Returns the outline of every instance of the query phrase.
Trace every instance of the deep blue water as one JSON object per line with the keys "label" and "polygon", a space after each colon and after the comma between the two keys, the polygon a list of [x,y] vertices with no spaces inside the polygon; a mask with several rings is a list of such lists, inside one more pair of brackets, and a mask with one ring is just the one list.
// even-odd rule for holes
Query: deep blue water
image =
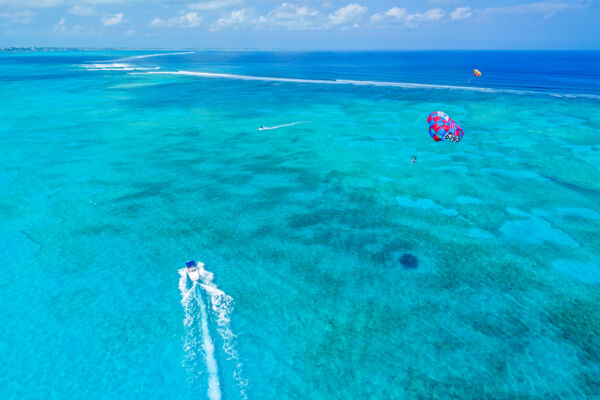
{"label": "deep blue water", "polygon": [[[0,255],[4,263],[0,292],[0,393],[6,399],[165,399],[588,399],[600,395],[600,182],[600,52],[437,52],[285,53],[206,51],[73,51],[0,52],[0,146]],[[427,116],[438,109],[447,112],[466,132],[461,143],[435,143],[428,135]],[[191,257],[206,263],[200,283],[192,287],[180,270]],[[482,71],[482,78],[472,78],[473,67]]]}

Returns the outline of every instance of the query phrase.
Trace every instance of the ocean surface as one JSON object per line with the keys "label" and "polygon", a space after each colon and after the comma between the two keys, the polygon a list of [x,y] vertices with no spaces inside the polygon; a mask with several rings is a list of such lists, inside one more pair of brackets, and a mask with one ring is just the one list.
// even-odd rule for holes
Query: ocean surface
{"label": "ocean surface", "polygon": [[[600,52],[408,52],[273,53],[242,51],[70,51],[0,52],[0,260],[0,391],[2,399],[311,399],[600,399]],[[449,114],[466,132],[460,143],[434,142],[428,134],[427,115],[439,109]],[[188,259],[205,262],[199,282],[193,286],[182,269]],[[482,78],[472,77],[473,67],[482,71]]]}

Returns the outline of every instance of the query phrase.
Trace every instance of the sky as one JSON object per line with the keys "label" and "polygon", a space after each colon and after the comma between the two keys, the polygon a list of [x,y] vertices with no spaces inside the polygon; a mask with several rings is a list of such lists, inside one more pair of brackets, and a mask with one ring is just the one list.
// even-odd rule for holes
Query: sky
{"label": "sky", "polygon": [[440,49],[600,49],[600,0],[388,0],[292,0],[288,1],[266,0],[0,0],[0,47],[173,48],[223,48],[311,50]]}

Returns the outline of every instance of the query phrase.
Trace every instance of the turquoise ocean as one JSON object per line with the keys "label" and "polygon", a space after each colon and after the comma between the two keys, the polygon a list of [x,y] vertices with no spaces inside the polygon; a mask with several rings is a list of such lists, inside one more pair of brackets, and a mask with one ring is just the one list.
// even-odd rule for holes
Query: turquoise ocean
{"label": "turquoise ocean", "polygon": [[[68,50],[58,51],[0,51],[0,258],[0,398],[11,399],[600,399],[600,52],[309,52]],[[450,115],[466,133],[461,143],[433,142],[428,133],[427,116],[438,109]],[[189,259],[205,262],[200,282],[193,287],[181,269]],[[472,78],[473,67],[482,70],[482,78]]]}

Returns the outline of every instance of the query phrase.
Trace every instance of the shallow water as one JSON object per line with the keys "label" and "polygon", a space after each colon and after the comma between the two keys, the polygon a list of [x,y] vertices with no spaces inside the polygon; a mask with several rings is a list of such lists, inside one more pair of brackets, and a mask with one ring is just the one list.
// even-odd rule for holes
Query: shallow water
{"label": "shallow water", "polygon": [[[310,399],[331,398],[416,399],[589,398],[600,394],[600,241],[596,238],[600,216],[600,151],[597,76],[588,77],[590,91],[563,83],[530,93],[514,82],[515,72],[499,67],[488,86],[479,83],[475,90],[210,78],[192,75],[148,74],[146,68],[160,68],[160,72],[197,71],[316,80],[341,79],[464,86],[452,71],[442,83],[431,79],[430,69],[410,81],[394,74],[396,63],[411,72],[425,56],[390,55],[388,70],[336,68],[349,62],[334,58],[326,71],[313,69],[314,55],[272,55],[257,65],[246,52],[225,64],[216,52],[121,60],[139,54],[115,52],[0,54],[3,105],[0,132],[3,154],[0,158],[0,254],[5,261],[1,287],[0,391],[8,398],[166,398],[177,399],[216,398],[214,376],[222,399]],[[206,262],[207,283],[194,294],[194,304],[182,308],[178,271],[191,257]],[[427,132],[426,115],[441,108],[466,131],[461,143],[433,143]],[[277,126],[298,121],[313,122],[260,132],[259,126]],[[214,345],[215,366],[208,361],[205,338]],[[125,63],[130,67],[96,69],[88,65]],[[586,53],[578,66],[597,56]]]}

